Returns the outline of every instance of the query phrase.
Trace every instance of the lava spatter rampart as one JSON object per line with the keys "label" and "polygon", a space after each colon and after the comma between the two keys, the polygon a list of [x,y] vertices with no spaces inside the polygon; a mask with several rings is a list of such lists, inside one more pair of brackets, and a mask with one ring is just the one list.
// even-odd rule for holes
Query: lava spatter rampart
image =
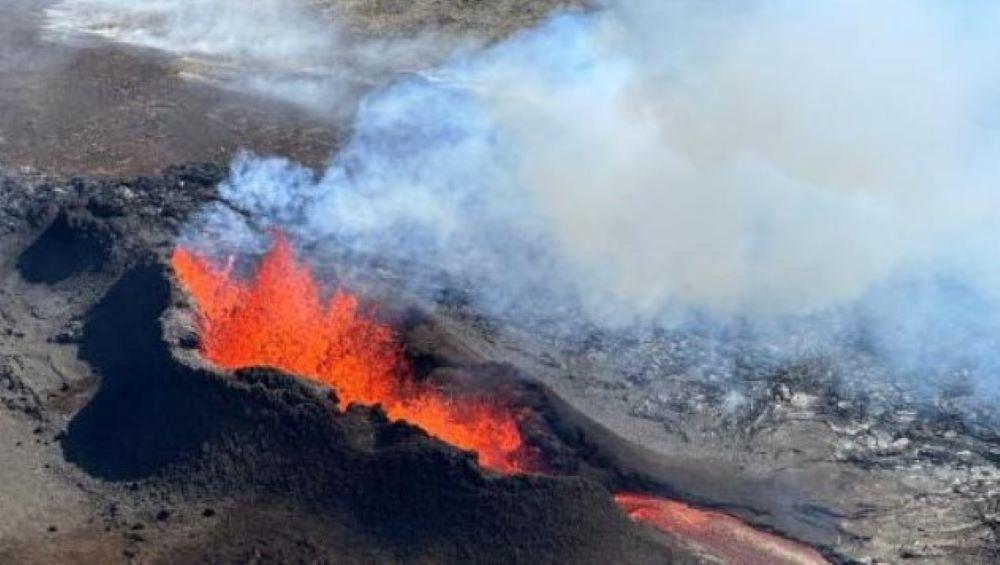
{"label": "lava spatter rampart", "polygon": [[173,270],[193,299],[197,310],[202,354],[209,361],[225,370],[254,366],[269,366],[330,385],[344,406],[350,404],[381,405],[390,419],[409,422],[445,442],[476,453],[482,466],[504,473],[523,471],[519,456],[523,441],[514,414],[479,396],[450,397],[426,384],[416,381],[390,327],[362,314],[356,297],[339,289],[326,299],[308,267],[297,261],[287,239],[277,234],[271,247],[249,280],[238,280],[229,266],[216,264],[209,259],[179,247],[172,255]]}

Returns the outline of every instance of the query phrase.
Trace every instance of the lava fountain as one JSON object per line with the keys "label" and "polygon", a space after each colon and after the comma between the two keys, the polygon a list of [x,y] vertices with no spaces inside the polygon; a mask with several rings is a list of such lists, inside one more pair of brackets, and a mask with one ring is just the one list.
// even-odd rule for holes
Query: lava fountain
{"label": "lava fountain", "polygon": [[[505,474],[539,470],[526,455],[516,412],[482,396],[450,397],[427,383],[417,381],[392,329],[360,311],[358,298],[340,289],[326,299],[308,267],[298,262],[287,239],[279,233],[250,280],[240,280],[232,273],[232,264],[220,264],[180,247],[173,252],[172,265],[178,279],[193,298],[197,312],[202,356],[215,365],[228,370],[265,365],[329,385],[335,390],[342,406],[351,404],[380,405],[390,419],[411,423],[444,442],[475,453],[481,466]],[[617,493],[613,501],[634,521],[642,522],[680,540],[700,547],[727,562],[809,564],[827,562],[809,547],[755,529],[733,517],[642,494]]]}
{"label": "lava fountain", "polygon": [[343,407],[351,404],[380,405],[390,419],[411,423],[442,441],[477,454],[480,465],[505,474],[526,470],[520,458],[522,440],[515,415],[482,397],[451,398],[427,384],[416,381],[391,328],[361,314],[356,296],[337,290],[325,301],[308,267],[297,262],[287,239],[277,234],[272,248],[263,258],[254,276],[246,282],[234,278],[230,266],[214,264],[211,260],[179,247],[172,256],[173,271],[195,301],[203,357],[217,366],[231,370],[253,366],[269,366],[326,384],[334,389]]}

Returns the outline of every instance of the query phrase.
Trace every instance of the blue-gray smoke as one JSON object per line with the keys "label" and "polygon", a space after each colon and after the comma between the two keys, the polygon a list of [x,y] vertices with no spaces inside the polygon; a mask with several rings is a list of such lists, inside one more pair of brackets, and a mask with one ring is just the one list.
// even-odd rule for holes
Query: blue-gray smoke
{"label": "blue-gray smoke", "polygon": [[[995,388],[1000,317],[998,63],[1000,20],[990,2],[930,0],[860,0],[711,2],[617,0],[594,12],[566,13],[482,52],[457,58],[440,69],[401,79],[363,100],[351,139],[319,175],[278,158],[240,157],[223,196],[261,223],[290,231],[303,241],[336,245],[395,265],[416,265],[409,280],[423,293],[445,285],[466,285],[479,307],[497,316],[573,321],[572,327],[684,326],[695,319],[721,327],[737,323],[783,343],[794,343],[797,335],[817,336],[810,348],[850,344],[881,359],[900,374],[972,374],[985,391]],[[218,224],[235,217],[216,211],[202,219]]]}

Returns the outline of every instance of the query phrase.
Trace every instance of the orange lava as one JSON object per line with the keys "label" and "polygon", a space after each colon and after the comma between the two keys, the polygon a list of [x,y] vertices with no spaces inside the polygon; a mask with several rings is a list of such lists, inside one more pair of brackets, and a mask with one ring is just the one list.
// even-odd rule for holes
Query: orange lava
{"label": "orange lava", "polygon": [[[414,424],[444,442],[476,453],[481,465],[502,473],[524,472],[531,466],[522,455],[522,439],[514,414],[480,397],[449,397],[429,385],[416,382],[391,329],[361,314],[356,297],[339,290],[325,300],[309,269],[296,261],[288,241],[279,234],[250,280],[238,280],[227,265],[220,265],[180,247],[175,250],[171,261],[178,279],[191,295],[197,308],[202,354],[207,360],[225,369],[267,365],[332,386],[344,406],[354,403],[382,406],[389,418]],[[810,565],[828,563],[819,553],[809,547],[755,529],[740,520],[718,512],[698,509],[683,503],[640,494],[617,493],[613,499],[631,519],[651,525],[662,532],[729,563]]]}
{"label": "orange lava", "polygon": [[615,502],[632,520],[648,524],[675,538],[694,545],[726,562],[751,565],[762,564],[816,565],[829,563],[824,557],[812,548],[754,528],[739,519],[717,512],[695,508],[683,503],[640,494],[619,493],[614,496]]}
{"label": "orange lava", "polygon": [[499,472],[514,473],[522,470],[518,455],[523,440],[513,414],[480,397],[451,398],[429,385],[416,382],[390,327],[360,314],[356,297],[339,290],[325,301],[309,269],[296,261],[288,241],[279,234],[250,281],[236,280],[228,266],[222,266],[180,247],[171,256],[175,273],[196,304],[203,357],[225,370],[254,366],[268,366],[324,383],[334,388],[343,406],[351,404],[380,405],[391,420],[405,420],[444,442],[476,453],[481,465]]}

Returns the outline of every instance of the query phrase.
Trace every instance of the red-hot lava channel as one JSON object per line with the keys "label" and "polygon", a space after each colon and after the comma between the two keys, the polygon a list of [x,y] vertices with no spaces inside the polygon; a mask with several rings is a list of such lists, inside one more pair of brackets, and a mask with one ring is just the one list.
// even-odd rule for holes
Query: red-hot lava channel
{"label": "red-hot lava channel", "polygon": [[[288,241],[279,234],[250,280],[237,280],[230,268],[178,247],[172,255],[172,266],[178,278],[196,303],[202,356],[219,367],[232,370],[251,366],[270,366],[329,385],[335,390],[344,407],[350,404],[381,405],[390,419],[407,421],[446,443],[477,453],[479,464],[499,473],[538,472],[525,456],[517,415],[486,398],[472,396],[450,397],[426,384],[414,380],[412,371],[390,327],[362,314],[355,296],[339,290],[325,300],[309,269],[296,261]],[[701,510],[673,501],[643,495],[619,493],[614,500],[628,516],[734,563],[825,563],[820,555],[807,547],[756,530],[734,518],[715,512]]]}
{"label": "red-hot lava channel", "polygon": [[722,513],[695,508],[683,503],[640,494],[618,493],[614,495],[615,502],[634,520],[646,523],[687,543],[701,547],[728,563],[749,564],[786,564],[809,565],[828,562],[818,552],[807,546],[755,529],[741,520]]}

